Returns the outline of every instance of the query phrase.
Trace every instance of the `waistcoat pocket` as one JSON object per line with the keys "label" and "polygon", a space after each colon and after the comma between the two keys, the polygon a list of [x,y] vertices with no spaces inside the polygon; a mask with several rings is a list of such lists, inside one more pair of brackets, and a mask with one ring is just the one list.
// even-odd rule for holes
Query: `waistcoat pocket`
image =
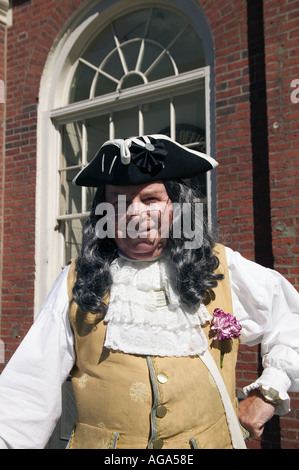
{"label": "waistcoat pocket", "polygon": [[189,440],[190,448],[195,449],[232,449],[231,439],[226,420],[226,416],[224,415],[213,425],[204,431],[194,436]]}
{"label": "waistcoat pocket", "polygon": [[100,428],[83,423],[77,422],[74,429],[72,437],[69,444],[68,449],[115,449],[117,444],[119,433]]}

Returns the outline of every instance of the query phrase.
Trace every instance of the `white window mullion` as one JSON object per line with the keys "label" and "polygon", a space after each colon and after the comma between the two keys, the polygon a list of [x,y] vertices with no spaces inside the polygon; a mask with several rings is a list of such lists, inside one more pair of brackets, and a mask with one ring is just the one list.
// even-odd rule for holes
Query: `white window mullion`
{"label": "white window mullion", "polygon": [[110,113],[109,118],[109,139],[111,140],[115,139],[115,128],[113,116],[113,113]]}
{"label": "white window mullion", "polygon": [[138,72],[140,71],[141,66],[144,55],[144,47],[145,43],[144,39],[141,41],[140,48],[136,64],[135,70]]}
{"label": "white window mullion", "polygon": [[210,71],[209,67],[205,67],[205,103],[206,123],[206,150],[207,154],[210,154],[211,150],[210,135]]}
{"label": "white window mullion", "polygon": [[[87,134],[86,121],[84,120],[82,124],[82,165],[84,168],[87,164],[87,153],[88,147]],[[86,210],[87,204],[87,200],[86,187],[82,186],[81,190],[82,204],[81,209],[83,213],[85,213],[87,209]]]}
{"label": "white window mullion", "polygon": [[112,32],[117,49],[120,61],[121,62],[124,73],[125,74],[129,73],[128,72],[128,69],[125,57],[122,50],[117,36],[113,24],[111,25],[112,31]]}
{"label": "white window mullion", "polygon": [[170,100],[170,136],[174,141],[176,138],[176,116],[174,102],[173,96]]}
{"label": "white window mullion", "polygon": [[[57,216],[56,221],[55,231],[58,235],[58,237],[54,239],[58,246],[58,250],[57,251],[60,255],[59,260],[60,266],[64,266],[65,256],[64,257],[65,249],[65,241],[64,237],[60,232],[61,227],[60,225],[63,221],[61,222]],[[56,134],[56,140],[55,138],[57,149],[59,148],[59,154],[57,151],[57,155],[59,155],[58,168],[62,167],[61,166],[61,156],[63,147],[62,132],[62,126],[58,126]],[[57,179],[56,184],[60,191],[57,194],[57,199],[56,204],[57,210],[57,214],[60,214],[61,208],[61,194],[60,196],[61,190],[61,173],[57,171]],[[51,253],[53,249],[52,242],[49,248]]]}
{"label": "white window mullion", "polygon": [[139,108],[139,113],[138,111],[139,117],[138,116],[139,129],[139,135],[143,135],[144,133],[144,118],[143,114],[142,105],[140,105]]}
{"label": "white window mullion", "polygon": [[[205,67],[205,111],[206,133],[206,152],[209,156],[211,151],[210,132],[211,132],[210,127],[211,123],[210,120],[210,71],[209,67]],[[211,172],[206,173],[206,187],[207,209],[207,221],[209,229],[211,230],[213,225],[212,218],[212,189]]]}
{"label": "white window mullion", "polygon": [[137,60],[135,69],[136,71],[140,71],[141,64],[144,56],[145,40],[145,39],[147,35],[150,23],[152,16],[153,8],[151,8],[150,13],[148,16],[148,18],[144,33],[144,36],[141,42],[140,48]]}

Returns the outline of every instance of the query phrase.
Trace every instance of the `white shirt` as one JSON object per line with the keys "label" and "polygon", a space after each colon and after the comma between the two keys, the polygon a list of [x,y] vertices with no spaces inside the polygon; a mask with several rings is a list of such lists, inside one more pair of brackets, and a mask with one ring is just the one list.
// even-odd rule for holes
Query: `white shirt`
{"label": "white shirt", "polygon": [[[67,274],[70,267],[66,267],[58,277],[35,322],[0,376],[0,448],[36,449],[45,447],[61,414],[61,386],[68,376],[75,362],[74,341],[68,318]],[[259,379],[245,388],[245,393],[261,385],[265,388],[273,388],[279,392],[282,402],[276,409],[277,414],[282,415],[289,411],[289,401],[288,390],[299,392],[299,295],[295,288],[277,272],[263,267],[244,258],[238,253],[226,247],[226,252],[230,277],[234,314],[242,326],[241,342],[250,346],[261,344],[264,371]]]}

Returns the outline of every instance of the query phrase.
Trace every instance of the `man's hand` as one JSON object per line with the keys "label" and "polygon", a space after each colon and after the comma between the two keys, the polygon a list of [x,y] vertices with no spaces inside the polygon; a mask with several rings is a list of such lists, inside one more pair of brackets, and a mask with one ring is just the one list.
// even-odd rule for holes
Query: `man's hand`
{"label": "man's hand", "polygon": [[261,393],[257,390],[253,390],[246,399],[240,402],[239,407],[239,419],[241,424],[250,434],[250,439],[257,439],[262,435],[264,428],[265,423],[271,419],[274,414],[275,410],[275,406],[270,403],[265,401]]}

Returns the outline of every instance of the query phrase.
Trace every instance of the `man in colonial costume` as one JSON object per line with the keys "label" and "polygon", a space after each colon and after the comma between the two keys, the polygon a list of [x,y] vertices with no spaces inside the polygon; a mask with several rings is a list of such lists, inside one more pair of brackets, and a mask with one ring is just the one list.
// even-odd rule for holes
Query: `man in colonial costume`
{"label": "man in colonial costume", "polygon": [[[147,449],[245,448],[244,439],[260,437],[265,423],[275,414],[284,415],[290,410],[288,390],[299,391],[299,337],[298,293],[279,273],[259,266],[220,244],[215,243],[202,218],[198,219],[199,194],[185,180],[213,169],[218,165],[211,157],[180,145],[162,134],[109,141],[104,144],[92,162],[77,175],[73,184],[97,188],[90,215],[86,223],[80,256],[66,267],[57,279],[34,324],[0,377],[0,448],[44,448],[61,413],[60,387],[70,372],[78,411],[78,418],[68,447],[72,449],[88,448]],[[261,343],[264,370],[261,376],[242,390],[246,398],[238,406],[235,387],[235,371],[239,341],[252,346]]]}

